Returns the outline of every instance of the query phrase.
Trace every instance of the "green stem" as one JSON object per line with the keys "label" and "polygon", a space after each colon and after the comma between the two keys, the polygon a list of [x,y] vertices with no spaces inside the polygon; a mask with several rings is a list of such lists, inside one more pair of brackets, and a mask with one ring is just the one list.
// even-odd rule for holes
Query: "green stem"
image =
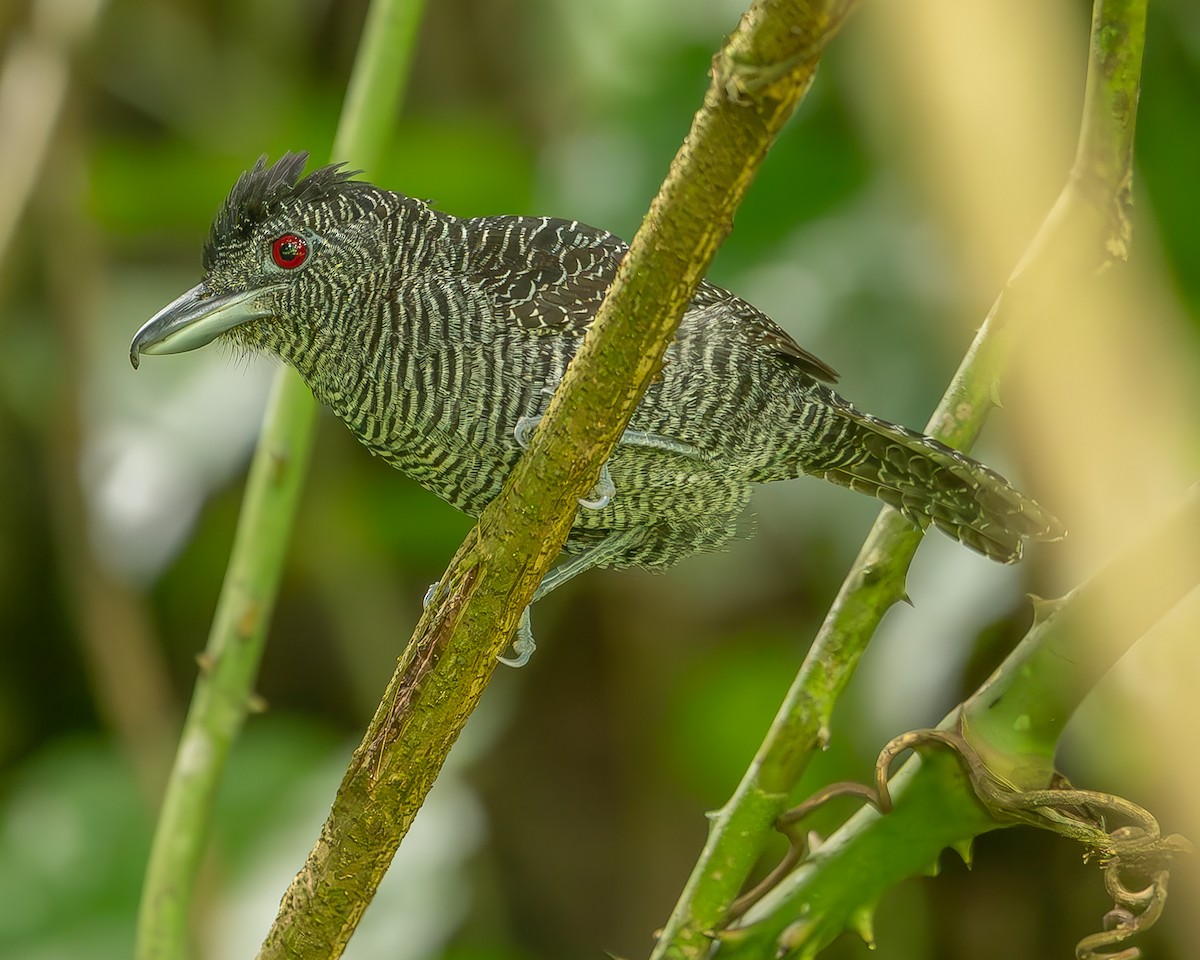
{"label": "green stem", "polygon": [[[701,958],[711,950],[710,931],[720,928],[747,878],[747,865],[754,864],[774,833],[774,825],[813,755],[826,741],[833,708],[887,609],[905,596],[905,576],[922,535],[894,511],[881,511],[760,747],[732,797],[711,822],[707,842],[654,951],[653,958]],[[990,408],[1008,337],[1002,335],[1016,314],[1010,303],[1041,296],[1048,278],[1061,278],[1066,264],[1077,270],[1082,259],[1069,246],[1079,240],[1079,223],[1093,225],[1097,207],[1116,212],[1099,228],[1106,259],[1121,255],[1128,245],[1126,210],[1144,28],[1145,0],[1096,0],[1084,117],[1076,165],[1063,192],[982,325],[927,427],[928,433],[959,449],[968,449],[979,434]],[[1086,268],[1092,271],[1099,265],[1089,256]]]}
{"label": "green stem", "polygon": [[1110,224],[1107,241],[1109,255],[1122,261],[1127,258],[1132,232],[1129,210],[1131,203],[1134,137],[1145,35],[1144,27],[1148,0],[1095,0],[1089,50],[1088,76],[1083,107],[1083,115],[1074,171],[1089,182],[1099,185],[1110,206]]}
{"label": "green stem", "polygon": [[250,707],[272,603],[276,592],[291,524],[311,446],[313,421],[310,396],[296,394],[289,377],[275,382],[259,447],[252,464],[231,557],[201,665],[201,671],[184,726],[158,820],[140,906],[137,951],[138,960],[173,960],[189,956],[189,914],[194,885],[210,829],[213,803],[228,754]]}
{"label": "green stem", "polygon": [[[885,509],[877,518],[741,783],[711,822],[707,841],[652,955],[654,960],[705,957],[712,944],[708,932],[719,928],[773,834],[775,822],[815,752],[824,747],[834,706],[884,615],[893,604],[906,598],[905,576],[923,534],[895,512]],[[928,433],[959,449],[969,449],[981,429],[992,402],[991,385],[997,376],[1003,344],[1000,333],[1009,318],[999,298],[975,338],[927,428]]]}
{"label": "green stem", "polygon": [[767,150],[808,87],[823,48],[849,12],[848,1],[761,0],[754,4],[713,63],[713,80],[700,111],[620,269],[608,295],[522,460],[456,555],[421,620],[342,783],[316,845],[283,898],[278,916],[259,954],[261,960],[337,957],[342,952],[466,719],[477,704],[526,604],[563,544],[581,496],[592,486],[647,385],[660,367],[663,352]]}
{"label": "green stem", "polygon": [[405,90],[416,46],[416,35],[424,7],[424,0],[373,0],[368,10],[358,51],[332,148],[332,161],[344,161],[367,169],[375,167],[384,154]]}
{"label": "green stem", "polygon": [[[157,823],[138,915],[137,960],[181,960],[189,955],[189,912],[195,883],[211,826],[213,803],[231,747],[254,700],[253,689],[278,588],[292,524],[312,446],[317,411],[309,391],[291,370],[284,367],[276,377],[249,477],[228,566],[191,703]],[[334,158],[369,167],[377,162],[402,95],[422,3],[418,0],[374,0],[369,11],[334,146]]]}

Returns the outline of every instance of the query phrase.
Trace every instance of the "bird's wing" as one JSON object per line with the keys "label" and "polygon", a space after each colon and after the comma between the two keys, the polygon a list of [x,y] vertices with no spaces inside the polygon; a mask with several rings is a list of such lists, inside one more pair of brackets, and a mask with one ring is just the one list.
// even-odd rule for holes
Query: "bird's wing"
{"label": "bird's wing", "polygon": [[[493,217],[469,221],[469,229],[474,233],[468,270],[476,286],[483,291],[503,318],[528,331],[581,335],[595,317],[628,246],[611,233],[573,221],[550,218]],[[719,305],[735,320],[740,335],[749,338],[755,348],[774,354],[818,380],[834,383],[839,379],[835,370],[795,342],[782,328],[755,307],[705,280],[698,289],[688,311]]]}
{"label": "bird's wing", "polygon": [[773,354],[812,377],[832,384],[838,382],[839,376],[833,368],[800,345],[771,318],[746,301],[705,280],[700,285],[692,301],[691,309],[719,306],[724,314],[734,318],[738,336],[747,339],[753,348]]}
{"label": "bird's wing", "polygon": [[537,332],[582,334],[595,316],[627,247],[615,236],[580,223],[551,218],[495,217],[470,221],[474,235],[468,270],[475,285],[485,294],[502,318],[524,329]]}

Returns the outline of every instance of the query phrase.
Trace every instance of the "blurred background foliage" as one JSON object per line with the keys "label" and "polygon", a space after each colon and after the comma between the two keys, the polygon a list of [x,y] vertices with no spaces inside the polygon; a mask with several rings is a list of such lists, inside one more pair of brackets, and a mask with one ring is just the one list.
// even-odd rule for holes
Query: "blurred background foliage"
{"label": "blurred background foliage", "polygon": [[[366,1],[11,0],[0,7],[0,747],[0,957],[25,959],[126,957],[157,798],[216,599],[271,364],[211,350],[128,367],[127,343],[142,320],[196,281],[207,223],[236,175],[259,155],[304,148],[325,162]],[[702,812],[720,805],[738,781],[876,510],[871,502],[812,481],[760,491],[756,537],[661,576],[594,572],[537,606],[538,654],[527,670],[499,673],[348,953],[353,959],[641,956],[670,908],[705,834]],[[735,22],[742,0],[696,4],[673,0],[447,0],[429,4],[407,101],[386,160],[370,178],[459,214],[521,213],[567,215],[631,236],[700,100],[712,49]],[[416,620],[424,588],[438,576],[471,522],[371,458],[329,417],[324,418],[259,688],[264,704],[234,754],[196,915],[202,957],[250,956],[317,831],[347,758]],[[853,26],[832,50],[812,93],[768,160],[711,275],[762,307],[842,373],[844,392],[867,410],[915,426],[922,425],[987,305],[964,295],[945,236],[873,113],[880,94]],[[915,607],[892,611],[840,709],[832,743],[807,783],[866,775],[878,746],[900,730],[932,723],[982,679],[1030,620],[1023,592],[1062,590],[1038,559],[1003,570],[935,536],[922,548],[909,583]],[[1107,906],[1099,878],[1068,844],[1021,829],[983,838],[972,874],[950,856],[939,878],[910,881],[884,901],[876,926],[879,958],[1066,957]],[[1138,133],[1137,256],[1161,260],[1193,325],[1200,314],[1200,7],[1152,2]],[[1139,757],[1137,717],[1156,696],[1144,643],[1074,723],[1062,763],[1074,780],[1154,806],[1172,791],[1172,774]],[[1179,870],[1166,919],[1145,946],[1157,960],[1196,955],[1185,903],[1197,901],[1196,868]],[[998,415],[980,454],[1020,476],[1021,455]],[[1081,91],[1088,6],[1077,0],[1079,46],[1061,53]],[[866,957],[864,944],[844,936],[829,957]]]}

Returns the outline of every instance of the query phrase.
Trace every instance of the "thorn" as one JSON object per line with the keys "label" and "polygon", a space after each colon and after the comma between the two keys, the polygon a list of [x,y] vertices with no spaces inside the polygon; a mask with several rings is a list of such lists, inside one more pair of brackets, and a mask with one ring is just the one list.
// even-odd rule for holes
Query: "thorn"
{"label": "thorn", "polygon": [[1027,596],[1032,606],[1034,615],[1034,623],[1039,624],[1043,623],[1056,613],[1066,602],[1066,597],[1050,599],[1044,598],[1033,593],[1028,593]]}
{"label": "thorn", "polygon": [[247,698],[246,707],[247,711],[252,714],[261,714],[266,712],[269,708],[269,703],[265,697],[257,693],[253,693]]}
{"label": "thorn", "polygon": [[832,736],[831,730],[827,724],[822,724],[817,733],[817,743],[820,750],[825,751],[829,749]]}
{"label": "thorn", "polygon": [[215,666],[215,658],[207,652],[201,652],[194,657],[201,674],[205,676],[210,676]]}
{"label": "thorn", "polygon": [[993,380],[990,385],[990,400],[993,406],[998,409],[1003,409],[1003,404],[1000,393],[999,380]]}
{"label": "thorn", "polygon": [[901,602],[915,609],[915,605],[911,597],[905,589],[896,597],[896,602]]}
{"label": "thorn", "polygon": [[936,877],[940,875],[942,869],[940,859],[936,857],[931,863],[920,871],[920,875],[930,877]]}
{"label": "thorn", "polygon": [[968,869],[971,869],[973,865],[973,838],[969,838],[953,843],[950,847],[960,858]]}
{"label": "thorn", "polygon": [[849,928],[855,932],[872,951],[876,948],[873,929],[873,921],[876,905],[870,904],[858,908],[852,913],[848,924]]}

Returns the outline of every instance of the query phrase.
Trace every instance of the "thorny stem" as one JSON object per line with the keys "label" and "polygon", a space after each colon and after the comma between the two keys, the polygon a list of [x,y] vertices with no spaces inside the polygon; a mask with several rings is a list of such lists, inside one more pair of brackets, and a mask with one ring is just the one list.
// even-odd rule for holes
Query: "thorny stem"
{"label": "thorny stem", "polygon": [[[1181,836],[1161,836],[1156,819],[1136,804],[1109,794],[1069,788],[1051,767],[1056,734],[1089,690],[1064,664],[1087,664],[1086,675],[1094,683],[1120,654],[1109,646],[1098,664],[1093,662],[1094,634],[1086,628],[1096,608],[1113,597],[1138,601],[1139,616],[1124,644],[1127,648],[1196,587],[1198,574],[1194,566],[1164,571],[1160,562],[1180,540],[1194,542],[1200,533],[1200,484],[1193,485],[1179,504],[1069,595],[1043,606],[1028,633],[987,682],[933,730],[912,731],[894,738],[879,754],[873,785],[834,783],[776,821],[793,843],[782,866],[736,905],[736,927],[722,932],[722,955],[731,959],[788,953],[811,958],[849,925],[869,933],[869,916],[882,893],[912,873],[935,868],[940,851],[948,845],[968,856],[975,835],[1017,822],[1051,830],[1088,846],[1105,870],[1104,881],[1117,906],[1112,925],[1080,942],[1079,957],[1099,957],[1094,951],[1119,943],[1152,925],[1162,906],[1170,860],[1191,847]],[[869,802],[820,845],[818,859],[799,862],[807,847],[798,821],[832,797],[852,796]],[[920,752],[888,780],[893,760],[910,748]],[[1148,568],[1162,571],[1150,591],[1133,572]],[[1127,888],[1122,874],[1150,884],[1145,890]]]}
{"label": "thorny stem", "polygon": [[[886,611],[905,595],[905,575],[922,536],[897,514],[886,509],[879,515],[760,747],[732,797],[711,821],[707,842],[651,957],[656,960],[706,957],[711,947],[710,932],[721,928],[750,871],[767,845],[777,819],[816,750],[827,740],[832,710]],[[968,449],[979,434],[993,401],[992,390],[1000,369],[1004,344],[1001,334],[1016,314],[1010,304],[1026,291],[1035,292],[1052,265],[1071,261],[1063,242],[1077,236],[1068,224],[1093,222],[1097,205],[1112,212],[1100,237],[1103,253],[1086,264],[1092,270],[1127,252],[1129,183],[1145,21],[1145,0],[1095,0],[1085,104],[1076,164],[1066,187],[1002,293],[994,303],[927,428],[928,433],[959,449]]]}

